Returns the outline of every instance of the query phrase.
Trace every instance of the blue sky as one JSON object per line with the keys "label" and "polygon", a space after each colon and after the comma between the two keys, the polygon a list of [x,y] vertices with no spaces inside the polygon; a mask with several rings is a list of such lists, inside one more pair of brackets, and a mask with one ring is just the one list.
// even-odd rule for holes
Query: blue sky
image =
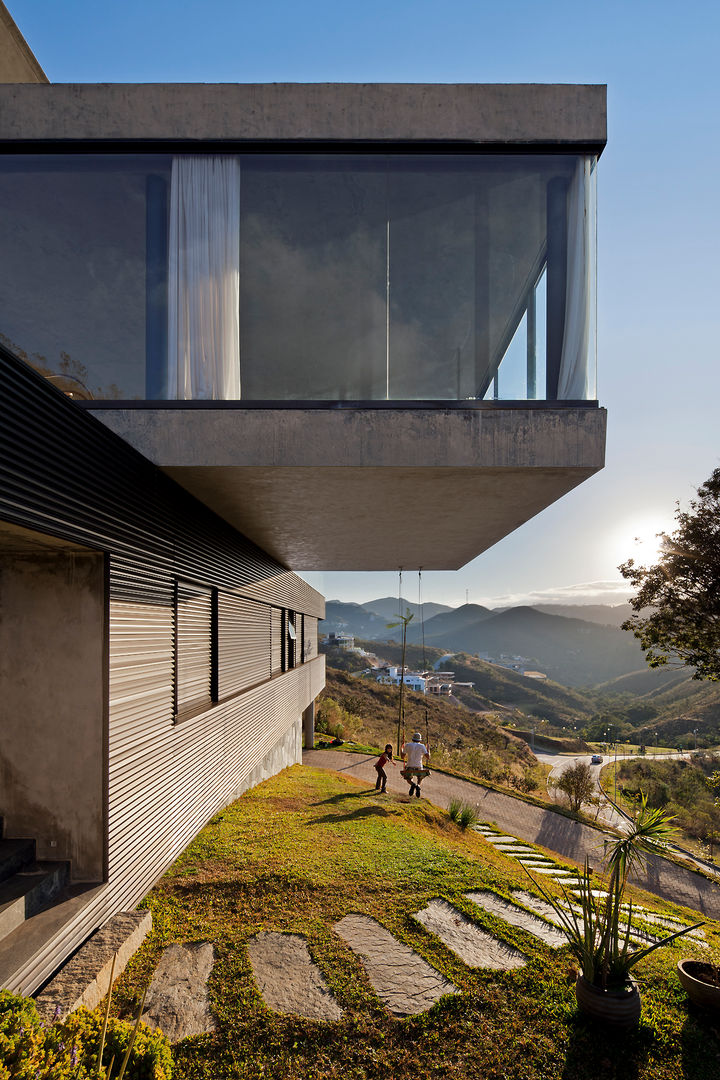
{"label": "blue sky", "polygon": [[[123,4],[73,0],[5,0],[10,11],[52,82],[272,81],[519,82],[607,82],[610,139],[599,166],[599,398],[609,413],[607,468],[459,572],[424,574],[424,598],[455,605],[465,601],[500,603],[546,600],[618,600],[617,562],[653,548],[633,541],[671,525],[675,499],[684,502],[720,462],[720,183],[720,75],[720,5],[709,0],[605,2],[592,5],[553,0],[367,0],[362,5],[314,0],[202,0],[124,0]],[[397,591],[396,573],[305,575],[328,596],[360,601]],[[408,594],[415,598],[418,582],[411,579]]]}

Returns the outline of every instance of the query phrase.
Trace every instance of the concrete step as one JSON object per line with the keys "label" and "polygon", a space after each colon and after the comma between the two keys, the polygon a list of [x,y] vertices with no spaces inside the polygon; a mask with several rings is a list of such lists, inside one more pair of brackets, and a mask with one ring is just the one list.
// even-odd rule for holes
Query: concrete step
{"label": "concrete step", "polygon": [[35,856],[35,841],[31,839],[0,839],[0,883],[10,878],[25,867],[34,862]]}
{"label": "concrete step", "polygon": [[[90,924],[70,946],[63,946],[64,937],[69,927],[73,927],[83,916],[84,911],[96,904],[106,886],[101,884],[77,884],[71,883],[54,903],[25,921],[8,935],[0,940],[0,987],[8,989],[15,993],[32,994],[58,964],[62,963],[74,946],[80,944],[94,926]],[[50,949],[52,967],[48,969],[48,953]]]}
{"label": "concrete step", "polygon": [[0,939],[9,935],[24,922],[51,905],[66,887],[69,879],[69,863],[57,861],[53,862],[32,862],[0,884]]}

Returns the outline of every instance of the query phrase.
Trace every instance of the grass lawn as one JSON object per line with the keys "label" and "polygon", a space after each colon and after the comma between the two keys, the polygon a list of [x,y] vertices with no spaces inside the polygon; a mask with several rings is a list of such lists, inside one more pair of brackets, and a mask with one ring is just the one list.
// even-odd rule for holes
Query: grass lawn
{"label": "grass lawn", "polygon": [[[154,930],[121,977],[114,999],[118,1010],[130,1010],[150,977],[163,947],[173,941],[212,940],[218,956],[210,982],[211,1002],[219,1025],[216,1034],[186,1040],[176,1048],[176,1080],[242,1078],[273,1080],[335,1080],[456,1078],[464,1080],[630,1080],[720,1077],[720,1020],[691,1008],[673,970],[677,959],[693,952],[688,944],[658,951],[636,968],[643,1000],[643,1018],[637,1033],[615,1035],[581,1018],[576,1010],[568,950],[551,950],[534,937],[486,914],[462,897],[469,888],[488,887],[507,897],[512,886],[527,889],[530,881],[516,862],[496,851],[472,831],[464,832],[431,804],[373,795],[360,783],[339,774],[297,766],[253,789],[211,821],[145,900],[153,914]],[[352,911],[370,914],[452,980],[462,993],[442,999],[430,1012],[403,1021],[392,1017],[376,998],[356,956],[333,931],[333,923]],[[311,952],[345,1012],[339,1023],[325,1024],[270,1012],[257,992],[247,957],[246,941],[259,930],[290,931],[306,935]],[[517,947],[528,957],[527,967],[511,973],[469,968],[411,917],[434,897],[444,897],[478,923]],[[644,905],[677,914],[679,909],[639,893]]]}

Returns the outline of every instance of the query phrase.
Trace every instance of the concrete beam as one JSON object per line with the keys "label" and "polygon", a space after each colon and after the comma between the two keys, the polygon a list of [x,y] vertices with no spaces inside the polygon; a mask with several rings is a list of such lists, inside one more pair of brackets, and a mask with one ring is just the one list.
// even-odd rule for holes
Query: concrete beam
{"label": "concrete beam", "polygon": [[490,84],[91,84],[0,87],[0,140],[355,140],[390,142],[417,140],[497,145],[558,146],[592,146],[601,150],[606,141],[606,86],[600,85]]}
{"label": "concrete beam", "polygon": [[410,566],[434,569],[458,569],[604,466],[606,410],[588,407],[495,409],[363,408],[328,410],[306,408],[245,409],[241,406],[221,409],[94,409],[90,411],[214,511],[288,567],[298,570],[376,570]]}

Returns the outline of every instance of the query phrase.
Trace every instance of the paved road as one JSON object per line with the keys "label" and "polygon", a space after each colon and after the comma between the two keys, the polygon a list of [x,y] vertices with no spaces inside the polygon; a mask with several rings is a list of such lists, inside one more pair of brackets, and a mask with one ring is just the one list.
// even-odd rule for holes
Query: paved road
{"label": "paved road", "polygon": [[[458,798],[477,806],[482,819],[492,822],[512,834],[583,865],[586,855],[593,867],[602,868],[603,841],[608,835],[601,830],[473,783],[438,773],[434,773],[422,783],[424,794],[433,803],[446,809],[451,799]],[[663,898],[693,909],[715,919],[720,919],[720,887],[699,875],[658,857],[651,857],[645,870],[632,879],[637,885]],[[315,750],[303,752],[303,764],[339,771],[374,786],[376,775],[373,765],[376,758],[342,751]],[[399,775],[399,768],[387,768],[389,790],[407,794],[407,784]]]}
{"label": "paved road", "polygon": [[[579,755],[575,756],[547,754],[541,751],[536,756],[552,766],[548,779],[557,779],[565,770],[578,762],[583,762],[589,765],[596,787],[596,794],[602,801],[597,817],[600,826],[609,825],[625,833],[632,823],[632,819],[618,808],[605,792],[600,783],[600,775],[603,765],[632,758],[644,758],[639,754],[608,756],[598,765],[592,765],[592,755]],[[720,872],[716,867],[697,857],[676,843],[673,845],[678,853],[686,859],[720,881]],[[682,758],[682,753],[673,753],[652,755],[652,758],[663,758],[667,759]]]}

